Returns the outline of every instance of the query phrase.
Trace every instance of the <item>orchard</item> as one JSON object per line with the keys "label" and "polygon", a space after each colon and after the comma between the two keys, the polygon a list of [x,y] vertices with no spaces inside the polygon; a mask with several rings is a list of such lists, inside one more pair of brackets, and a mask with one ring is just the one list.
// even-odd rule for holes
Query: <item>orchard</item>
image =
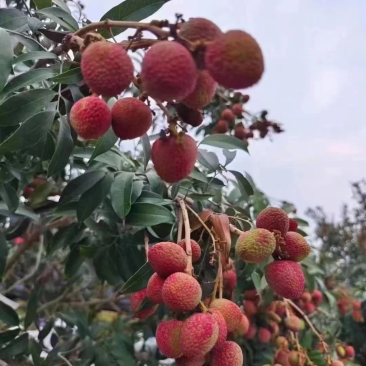
{"label": "orchard", "polygon": [[[366,337],[364,295],[358,283],[326,273],[324,260],[307,236],[308,222],[297,216],[295,205],[285,201],[274,204],[247,173],[229,168],[253,145],[284,132],[284,127],[270,118],[266,110],[250,111],[250,94],[244,90],[259,85],[265,74],[266,59],[257,40],[243,29],[223,31],[210,19],[172,13],[172,18],[143,22],[165,3],[148,0],[125,0],[103,15],[98,23],[89,21],[84,14],[82,5],[61,0],[10,2],[11,7],[0,9],[0,280],[0,365],[96,365],[260,366],[267,365],[298,366],[341,366],[366,363],[366,351],[358,340]],[[325,248],[329,231],[320,237]],[[341,258],[328,257],[335,267]],[[328,224],[338,236],[343,231]],[[358,339],[350,336],[357,327]],[[311,213],[320,228],[317,213]]]}

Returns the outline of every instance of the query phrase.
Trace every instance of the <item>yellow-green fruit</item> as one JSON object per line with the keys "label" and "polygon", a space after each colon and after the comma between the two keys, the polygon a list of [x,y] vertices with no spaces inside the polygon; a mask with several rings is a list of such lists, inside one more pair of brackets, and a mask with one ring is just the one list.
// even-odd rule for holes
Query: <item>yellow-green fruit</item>
{"label": "yellow-green fruit", "polygon": [[223,344],[222,348],[216,349],[212,352],[210,366],[243,366],[243,355],[242,351],[240,347],[236,342],[228,341]]}
{"label": "yellow-green fruit", "polygon": [[236,252],[239,258],[246,262],[251,263],[259,263],[267,259],[271,256],[275,249],[276,245],[276,241],[274,235],[269,231],[265,229],[255,229],[243,233],[239,237],[236,243]]}
{"label": "yellow-green fruit", "polygon": [[342,358],[345,357],[346,353],[345,348],[342,346],[340,345],[336,347],[336,352],[338,356],[338,357]]}
{"label": "yellow-green fruit", "polygon": [[215,299],[210,306],[211,309],[217,309],[222,315],[226,321],[227,327],[228,332],[231,332],[240,327],[242,319],[242,313],[239,307],[233,302],[229,300],[225,299]]}
{"label": "yellow-green fruit", "polygon": [[275,252],[276,256],[282,259],[290,260],[292,261],[299,262],[305,259],[310,254],[311,248],[310,246],[304,237],[296,232],[289,232],[285,236],[285,241],[279,241]]}
{"label": "yellow-green fruit", "polygon": [[164,321],[159,324],[156,331],[156,341],[161,353],[167,357],[172,358],[177,358],[182,356],[182,352],[180,344],[181,340],[181,334],[183,323],[182,321],[172,320]]}
{"label": "yellow-green fruit", "polygon": [[115,322],[118,318],[120,313],[113,311],[101,310],[103,311],[98,312],[94,319],[92,319],[96,322],[100,322],[111,323]]}
{"label": "yellow-green fruit", "polygon": [[302,366],[304,365],[306,361],[306,357],[304,353],[302,353],[295,351],[291,351],[289,354],[288,359],[291,366]]}
{"label": "yellow-green fruit", "polygon": [[287,348],[289,344],[287,339],[283,336],[278,336],[275,340],[275,347],[279,349],[283,348]]}

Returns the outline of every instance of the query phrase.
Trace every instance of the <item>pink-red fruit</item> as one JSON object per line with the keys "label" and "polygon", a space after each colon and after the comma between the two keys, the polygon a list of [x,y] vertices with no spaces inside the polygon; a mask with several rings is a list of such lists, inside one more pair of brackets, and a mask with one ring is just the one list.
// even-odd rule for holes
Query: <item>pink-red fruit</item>
{"label": "pink-red fruit", "polygon": [[233,302],[229,300],[225,299],[216,299],[210,304],[210,309],[217,309],[222,315],[226,321],[227,327],[228,332],[232,332],[240,326],[242,319],[242,314],[240,308]]}
{"label": "pink-red fruit", "polygon": [[285,326],[291,331],[295,332],[299,332],[301,329],[301,318],[300,320],[297,316],[291,315],[285,319]]}
{"label": "pink-red fruit", "polygon": [[84,78],[93,93],[107,97],[111,97],[119,94],[127,88],[132,81],[134,68],[131,60],[127,53],[119,44],[101,41],[92,44],[88,46],[82,55],[81,64],[81,70]]}
{"label": "pink-red fruit", "polygon": [[226,121],[224,120],[219,120],[215,125],[213,129],[213,133],[218,134],[223,134],[227,132],[228,130],[228,126]]}
{"label": "pink-red fruit", "polygon": [[258,341],[263,344],[269,343],[271,339],[272,334],[271,333],[267,328],[259,328],[258,333]]}
{"label": "pink-red fruit", "polygon": [[354,358],[355,354],[355,352],[354,347],[350,346],[346,346],[345,349],[345,356],[348,358]]}
{"label": "pink-red fruit", "polygon": [[218,325],[219,329],[218,338],[215,344],[214,349],[220,348],[225,342],[227,337],[227,327],[226,322],[224,318],[220,312],[216,309],[210,309],[210,311],[215,319]]}
{"label": "pink-red fruit", "polygon": [[297,262],[304,260],[310,254],[311,248],[310,246],[304,237],[296,232],[288,232],[285,236],[285,240],[279,242],[278,247],[276,253],[281,259],[285,259]]}
{"label": "pink-red fruit", "polygon": [[204,18],[200,18],[190,18],[187,22],[180,24],[179,35],[180,37],[192,42],[198,41],[202,42],[203,40],[207,42],[212,41],[218,37],[222,36],[222,32],[218,26],[211,21]]}
{"label": "pink-red fruit", "polygon": [[315,305],[319,305],[322,301],[323,300],[323,296],[321,292],[319,290],[315,289],[312,294],[312,301],[313,301]]}
{"label": "pink-red fruit", "polygon": [[233,270],[228,270],[230,271],[225,271],[223,275],[224,282],[224,286],[226,290],[232,291],[234,290],[237,284],[237,276],[235,271]]}
{"label": "pink-red fruit", "polygon": [[256,220],[256,224],[257,228],[262,228],[270,231],[275,233],[278,232],[281,236],[285,236],[288,230],[289,226],[289,219],[286,213],[282,209],[273,207],[269,207],[261,211]]}
{"label": "pink-red fruit", "polygon": [[156,310],[158,306],[157,304],[153,307],[145,310],[139,311],[138,310],[140,307],[146,296],[147,289],[144,289],[132,294],[130,300],[131,309],[133,313],[134,317],[138,318],[139,319],[144,319],[148,317],[153,314]]}
{"label": "pink-red fruit", "polygon": [[[196,241],[192,240],[190,240],[191,244],[192,256],[192,263],[196,263],[200,258],[201,254],[201,249],[199,245]],[[178,242],[178,245],[181,246],[184,251],[186,251],[186,243],[185,239],[182,240]]]}
{"label": "pink-red fruit", "polygon": [[169,321],[164,321],[159,324],[156,331],[156,341],[161,353],[167,357],[172,358],[177,358],[182,356],[182,352],[180,344],[181,338],[181,334],[183,323],[182,321],[172,320],[167,320]]}
{"label": "pink-red fruit", "polygon": [[289,220],[289,227],[288,231],[295,232],[297,231],[298,225],[297,221],[291,218]]}
{"label": "pink-red fruit", "polygon": [[185,123],[190,125],[193,127],[197,127],[202,124],[203,120],[202,114],[199,110],[193,109],[188,107],[182,103],[175,104],[175,108],[179,118]]}
{"label": "pink-red fruit", "polygon": [[175,360],[177,366],[203,366],[205,362],[205,356],[201,356],[196,358],[191,358],[183,356]]}
{"label": "pink-red fruit", "polygon": [[221,119],[225,120],[230,123],[234,122],[235,120],[235,116],[232,111],[231,109],[227,108],[221,112]]}
{"label": "pink-red fruit", "polygon": [[230,341],[226,341],[221,348],[213,350],[211,355],[211,359],[210,366],[243,366],[243,355],[242,351],[240,347],[237,343]]}
{"label": "pink-red fruit", "polygon": [[243,125],[241,124],[235,126],[234,135],[237,138],[241,140],[242,140],[246,138],[246,131]]}
{"label": "pink-red fruit", "polygon": [[243,314],[242,317],[242,319],[239,327],[237,328],[239,335],[244,335],[248,332],[250,324],[248,319],[246,315]]}
{"label": "pink-red fruit", "polygon": [[234,115],[239,117],[242,116],[243,112],[243,109],[241,104],[239,103],[237,103],[232,106],[232,111]]}
{"label": "pink-red fruit", "polygon": [[254,339],[257,333],[257,328],[255,324],[250,324],[248,330],[245,335],[244,337],[247,339]]}
{"label": "pink-red fruit", "polygon": [[150,278],[147,285],[147,291],[146,295],[149,300],[154,303],[159,304],[163,304],[162,291],[162,289],[165,279],[161,278],[157,273],[154,273]]}

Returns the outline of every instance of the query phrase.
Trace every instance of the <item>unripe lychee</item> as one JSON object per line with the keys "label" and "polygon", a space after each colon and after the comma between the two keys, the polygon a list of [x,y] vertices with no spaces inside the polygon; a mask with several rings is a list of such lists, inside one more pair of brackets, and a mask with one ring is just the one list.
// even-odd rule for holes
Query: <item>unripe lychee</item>
{"label": "unripe lychee", "polygon": [[148,106],[140,100],[136,98],[129,97],[118,100],[113,106],[111,111],[112,115],[112,126],[115,134],[123,140],[133,139],[142,136],[148,131],[152,124],[152,114]]}
{"label": "unripe lychee", "polygon": [[224,318],[220,312],[216,309],[210,309],[210,311],[215,319],[218,325],[219,329],[218,338],[215,344],[213,349],[215,349],[219,348],[225,343],[227,336],[227,327],[226,322]]}
{"label": "unripe lychee", "polygon": [[193,171],[197,156],[197,148],[195,140],[189,135],[181,133],[178,137],[171,136],[156,140],[152,146],[151,153],[151,158],[156,171],[160,178],[169,183],[175,183],[185,178]]}
{"label": "unripe lychee", "polygon": [[297,231],[298,225],[297,221],[291,218],[289,218],[289,227],[288,231],[292,232],[296,232]]}
{"label": "unripe lychee", "polygon": [[248,329],[248,330],[244,336],[247,339],[254,339],[257,333],[257,328],[255,324],[250,324],[249,328]]}
{"label": "unripe lychee", "polygon": [[209,73],[205,70],[201,70],[203,71],[198,71],[198,75],[196,85],[192,92],[186,97],[181,101],[182,103],[190,108],[195,109],[201,109],[208,105],[211,101],[215,93],[217,83],[213,80]]}
{"label": "unripe lychee", "polygon": [[107,42],[97,42],[88,46],[82,55],[81,64],[81,70],[84,78],[93,93],[107,97],[111,97],[119,94],[127,88],[132,81],[134,68],[131,60],[126,51],[119,44]]}
{"label": "unripe lychee", "polygon": [[305,301],[303,302],[306,303],[311,302],[312,298],[311,294],[307,291],[305,291],[301,296],[301,300]]}
{"label": "unripe lychee", "polygon": [[162,41],[153,45],[146,54],[142,62],[141,71],[141,77],[143,90],[151,97],[160,101],[164,101],[181,100],[188,96],[194,90],[197,80],[197,70],[195,62],[189,51],[182,45],[174,41]]}
{"label": "unripe lychee", "polygon": [[161,242],[151,247],[148,254],[148,259],[153,270],[161,277],[165,278],[172,274],[176,272],[180,272],[184,271],[188,263],[186,254],[182,248],[178,245],[174,243],[168,242]]}
{"label": "unripe lychee", "polygon": [[270,231],[263,229],[256,229],[245,232],[238,237],[236,244],[236,253],[239,257],[242,260],[249,263],[259,263],[269,258],[274,251],[276,246],[276,241],[274,235]]}
{"label": "unripe lychee", "polygon": [[159,304],[163,304],[162,291],[162,289],[165,279],[160,277],[157,273],[154,273],[150,278],[147,285],[147,291],[146,295],[149,300],[154,303]]}
{"label": "unripe lychee", "polygon": [[210,314],[196,313],[188,318],[184,323],[181,334],[181,348],[184,356],[189,357],[198,357],[203,356],[213,348],[218,338],[219,332],[219,327],[214,317]]}
{"label": "unripe lychee", "polygon": [[189,358],[184,356],[175,360],[177,366],[203,366],[205,362],[205,356],[201,356],[197,358]]}
{"label": "unripe lychee", "polygon": [[244,312],[246,316],[251,317],[257,314],[258,310],[257,306],[254,301],[249,300],[245,300],[245,301],[243,305]]}
{"label": "unripe lychee", "polygon": [[284,241],[279,241],[275,253],[277,257],[278,255],[281,259],[285,259],[297,262],[304,260],[310,254],[311,248],[310,246],[304,237],[296,232],[288,232],[285,236]]}
{"label": "unripe lychee", "polygon": [[273,311],[267,311],[265,314],[266,318],[276,323],[280,323],[282,320],[280,316]]}
{"label": "unripe lychee", "polygon": [[304,309],[305,313],[309,315],[310,314],[314,313],[316,309],[315,305],[314,304],[310,302],[311,303],[305,303],[304,305]]}
{"label": "unripe lychee", "polygon": [[345,357],[346,353],[345,348],[343,346],[339,345],[336,348],[336,352],[339,358],[341,358]]}
{"label": "unripe lychee", "polygon": [[274,291],[279,295],[289,299],[296,299],[300,297],[304,289],[305,285],[305,278],[300,265],[298,263],[290,261],[275,261],[266,266],[265,271],[265,277],[270,288]]}
{"label": "unripe lychee", "polygon": [[162,295],[164,303],[170,308],[174,311],[179,312],[190,311],[194,309],[199,303],[201,299],[202,295],[202,291],[200,286],[196,279],[189,275],[181,272],[177,272],[168,277],[165,281],[162,290]]}
{"label": "unripe lychee", "polygon": [[70,124],[79,136],[85,139],[97,139],[106,133],[111,125],[112,116],[108,106],[105,102],[97,97],[90,96],[81,99],[72,106],[70,113]]}
{"label": "unripe lychee", "polygon": [[242,314],[240,308],[233,302],[229,300],[225,299],[216,299],[211,303],[210,307],[211,309],[215,309],[219,310],[221,314],[222,314],[227,324],[227,328],[228,332],[232,332],[240,326],[242,319]]}
{"label": "unripe lychee", "polygon": [[224,285],[225,289],[232,291],[234,290],[237,284],[237,276],[235,271],[233,270],[228,270],[230,271],[226,271],[223,273]]}
{"label": "unripe lychee", "polygon": [[226,121],[224,120],[219,120],[215,125],[213,129],[213,133],[216,134],[223,134],[227,132],[228,130],[228,126]]}
{"label": "unripe lychee", "polygon": [[291,315],[285,319],[285,325],[288,330],[295,332],[299,332],[301,329],[301,321],[298,317],[294,315]]}
{"label": "unripe lychee", "polygon": [[345,349],[345,356],[348,358],[354,358],[355,354],[355,352],[354,347],[350,346],[346,346]]}
{"label": "unripe lychee", "polygon": [[259,328],[258,333],[258,341],[263,344],[269,343],[271,339],[272,334],[271,333],[267,328]]}
{"label": "unripe lychee", "polygon": [[182,327],[183,325],[183,321],[171,320],[167,320],[169,321],[164,321],[159,324],[156,330],[156,341],[159,348],[162,354],[169,358],[177,358],[182,356],[182,352],[180,344]]}
{"label": "unripe lychee", "polygon": [[248,319],[246,315],[244,315],[243,313],[242,318],[240,325],[237,329],[239,335],[243,336],[248,332],[250,324]]}
{"label": "unripe lychee", "polygon": [[277,353],[275,355],[275,362],[283,366],[291,366],[288,359],[288,356],[290,352],[286,349],[284,348],[277,351]]}
{"label": "unripe lychee", "polygon": [[132,294],[130,300],[131,309],[133,313],[134,317],[138,318],[139,319],[144,319],[148,317],[153,314],[156,310],[158,306],[157,304],[153,307],[145,310],[139,311],[138,310],[144,300],[145,299],[147,290],[145,289],[144,289]]}
{"label": "unripe lychee", "polygon": [[[201,254],[201,250],[200,246],[196,241],[192,240],[190,240],[191,244],[192,254],[192,263],[196,263],[200,258]],[[181,246],[184,251],[186,251],[186,246],[185,239],[184,239],[180,241],[179,240],[178,245]]]}
{"label": "unripe lychee", "polygon": [[186,22],[181,24],[179,30],[179,37],[183,38],[191,42],[199,41],[202,42],[207,42],[212,41],[223,34],[219,27],[211,21],[204,18],[200,18],[191,18]]}
{"label": "unripe lychee", "polygon": [[289,344],[288,340],[283,336],[278,336],[275,340],[275,347],[279,349],[283,348],[287,348]]}
{"label": "unripe lychee", "polygon": [[207,48],[205,56],[205,64],[207,69],[211,75],[218,83],[227,88],[240,89],[249,87],[257,83],[260,79],[264,70],[264,62],[261,49],[256,40],[246,32],[238,30],[232,30],[215,39]]}
{"label": "unripe lychee", "polygon": [[273,207],[269,207],[261,211],[256,220],[256,224],[257,228],[262,228],[268,230],[272,232],[276,232],[280,233],[284,237],[288,231],[289,225],[289,219],[286,213],[282,209]]}
{"label": "unripe lychee", "polygon": [[234,135],[237,138],[241,140],[245,139],[246,137],[246,131],[243,125],[241,124],[239,124],[235,126]]}
{"label": "unripe lychee", "polygon": [[214,349],[211,354],[211,358],[210,363],[211,366],[243,366],[243,355],[242,351],[240,347],[237,343],[230,341],[226,341],[220,349]]}
{"label": "unripe lychee", "polygon": [[291,366],[302,366],[304,365],[306,361],[306,357],[304,353],[301,353],[297,351],[291,351],[288,356],[288,359]]}
{"label": "unripe lychee", "polygon": [[241,104],[239,103],[237,103],[233,105],[232,108],[231,108],[234,115],[239,117],[242,116],[243,112],[243,108]]}
{"label": "unripe lychee", "polygon": [[179,103],[174,106],[179,117],[183,122],[192,126],[193,127],[197,127],[202,124],[203,120],[202,114],[199,110],[192,109],[186,106],[182,103]]}

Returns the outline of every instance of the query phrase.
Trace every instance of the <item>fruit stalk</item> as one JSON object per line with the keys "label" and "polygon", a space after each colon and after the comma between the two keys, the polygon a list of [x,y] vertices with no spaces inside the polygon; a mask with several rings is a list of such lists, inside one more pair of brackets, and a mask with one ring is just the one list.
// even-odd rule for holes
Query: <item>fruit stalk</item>
{"label": "fruit stalk", "polygon": [[234,225],[230,224],[230,229],[231,233],[235,234],[240,236],[240,235],[244,233],[244,232],[235,227]]}
{"label": "fruit stalk", "polygon": [[188,262],[187,266],[186,271],[188,274],[193,275],[192,256],[192,252],[190,236],[190,226],[188,214],[186,207],[186,205],[183,199],[180,199],[179,202],[181,209],[181,213],[182,213],[185,231],[185,235],[186,253],[188,257]]}
{"label": "fruit stalk", "polygon": [[148,258],[149,246],[149,240],[147,235],[145,231],[144,239],[144,243],[146,258],[146,262],[148,262]]}

